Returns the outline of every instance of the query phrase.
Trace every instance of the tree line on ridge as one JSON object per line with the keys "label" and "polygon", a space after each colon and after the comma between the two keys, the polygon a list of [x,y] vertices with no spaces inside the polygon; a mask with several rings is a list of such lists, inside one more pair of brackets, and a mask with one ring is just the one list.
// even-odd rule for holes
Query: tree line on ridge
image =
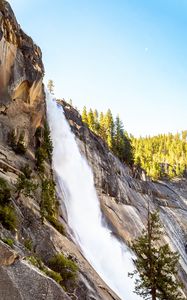
{"label": "tree line on ridge", "polygon": [[130,135],[125,131],[123,123],[118,115],[114,120],[111,110],[109,108],[106,113],[100,112],[90,109],[88,111],[85,105],[82,112],[82,120],[88,127],[90,129],[104,140],[108,147],[121,161],[141,168],[145,170],[148,176],[155,180],[162,179],[170,179],[183,176],[187,167],[187,130],[181,132],[176,134],[169,133],[167,134],[162,134],[155,136],[140,137],[136,138],[132,135]]}

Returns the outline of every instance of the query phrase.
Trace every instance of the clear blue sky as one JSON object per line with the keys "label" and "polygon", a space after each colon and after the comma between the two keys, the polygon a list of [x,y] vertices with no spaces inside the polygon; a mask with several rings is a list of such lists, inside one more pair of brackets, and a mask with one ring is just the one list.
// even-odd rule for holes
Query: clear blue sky
{"label": "clear blue sky", "polygon": [[19,22],[24,30],[29,34],[42,49],[46,73],[45,80],[54,79],[56,96],[67,99],[72,98],[74,106],[82,109],[83,105],[105,111],[110,107],[114,115],[119,113],[127,131],[135,135],[141,135],[172,132],[187,129],[187,0],[181,0],[56,0],[52,1],[46,0],[10,0]]}

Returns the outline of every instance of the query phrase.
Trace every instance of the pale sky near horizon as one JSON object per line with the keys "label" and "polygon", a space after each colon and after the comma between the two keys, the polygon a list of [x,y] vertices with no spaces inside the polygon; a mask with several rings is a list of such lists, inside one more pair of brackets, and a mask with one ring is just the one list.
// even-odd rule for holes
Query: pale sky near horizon
{"label": "pale sky near horizon", "polygon": [[73,100],[73,104],[80,110],[84,105],[104,111],[110,108],[115,116],[118,112],[127,131],[135,135],[151,135],[159,133],[175,132],[187,129],[187,17],[187,0],[58,0],[54,1],[42,0],[10,0],[11,5],[22,28],[41,47],[43,54],[43,60],[46,72],[45,81],[52,79],[55,84],[55,93],[57,97]]}

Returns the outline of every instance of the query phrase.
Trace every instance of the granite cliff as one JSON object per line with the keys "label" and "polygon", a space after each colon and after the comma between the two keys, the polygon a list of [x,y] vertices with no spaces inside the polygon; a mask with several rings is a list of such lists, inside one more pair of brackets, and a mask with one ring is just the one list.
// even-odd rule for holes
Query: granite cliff
{"label": "granite cliff", "polygon": [[[42,144],[43,140],[46,118],[45,94],[43,84],[44,69],[41,50],[21,29],[9,4],[1,0],[0,5],[0,178],[6,182],[11,192],[11,204],[14,209],[17,219],[16,229],[10,231],[0,223],[0,298],[4,300],[15,299],[39,299],[86,299],[105,300],[119,299],[101,279],[84,257],[79,248],[71,238],[71,231],[68,225],[64,207],[58,208],[58,220],[63,224],[64,234],[57,226],[46,217],[41,215],[42,199],[42,187],[43,179],[38,172],[36,161],[36,152],[38,144]],[[76,137],[77,142],[82,153],[87,159],[94,173],[95,186],[99,197],[103,214],[109,226],[116,236],[128,243],[141,232],[146,220],[146,209],[149,200],[151,208],[158,208],[166,231],[165,240],[169,242],[172,248],[179,251],[181,255],[179,276],[184,283],[187,292],[187,255],[185,251],[185,246],[187,242],[187,180],[183,179],[167,182],[151,182],[141,173],[133,171],[127,166],[121,163],[107,148],[103,141],[84,125],[78,112],[69,105],[62,101],[66,117]],[[45,273],[41,270],[40,265],[48,266],[49,259],[57,253],[62,253],[68,258],[72,259],[78,266],[76,285],[72,287],[67,284],[65,290]],[[32,171],[32,177],[38,188],[33,192],[32,197],[22,193],[17,193],[16,184],[26,164]],[[50,159],[44,158],[44,178],[53,179]],[[14,137],[14,143],[17,145],[21,137],[21,142],[24,146],[24,153],[18,153],[12,146],[9,136]],[[33,264],[35,258],[40,259],[40,264]],[[39,128],[42,133],[38,139],[37,133]]]}
{"label": "granite cliff", "polygon": [[165,231],[164,242],[167,242],[174,251],[178,251],[181,257],[180,261],[179,276],[183,283],[187,294],[187,254],[186,250],[187,244],[187,179],[185,178],[168,181],[159,181],[155,182],[150,180],[145,174],[144,170],[132,169],[122,163],[108,150],[103,140],[88,129],[82,122],[81,117],[78,112],[65,102],[61,101],[65,111],[65,115],[76,137],[82,155],[86,157],[93,171],[95,184],[100,201],[103,214],[109,226],[116,235],[128,244],[136,237],[140,234],[146,223],[148,202],[151,210],[159,210],[160,215]]}
{"label": "granite cliff", "polygon": [[[4,300],[15,299],[83,299],[119,299],[116,295],[109,289],[85,259],[78,248],[72,241],[68,233],[68,225],[63,220],[63,211],[59,212],[66,232],[66,236],[54,228],[53,224],[41,216],[42,196],[42,177],[52,181],[52,173],[49,159],[44,159],[45,170],[42,176],[38,173],[36,162],[36,149],[42,142],[46,118],[45,96],[43,82],[44,70],[41,50],[21,29],[10,6],[7,1],[0,1],[0,177],[3,181],[0,188],[6,183],[11,192],[11,205],[15,212],[17,221],[15,229],[9,230],[0,223],[0,253],[0,298]],[[42,261],[42,265],[47,265],[49,258],[60,252],[75,261],[78,266],[78,272],[75,286],[66,288],[66,293],[62,287],[44,273],[39,266]],[[38,187],[31,197],[16,191],[16,184],[20,175],[24,176],[23,169],[27,165],[32,171],[32,178]],[[22,154],[14,146],[22,145]],[[40,136],[36,136],[38,131],[42,132]],[[35,258],[39,259],[39,265]]]}

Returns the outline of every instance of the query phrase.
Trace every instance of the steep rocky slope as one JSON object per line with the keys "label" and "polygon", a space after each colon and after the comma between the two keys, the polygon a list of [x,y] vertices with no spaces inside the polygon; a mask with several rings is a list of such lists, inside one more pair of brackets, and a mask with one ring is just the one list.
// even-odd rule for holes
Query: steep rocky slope
{"label": "steep rocky slope", "polygon": [[[36,150],[42,145],[45,133],[45,120],[46,122],[44,88],[42,83],[44,72],[41,49],[33,43],[32,39],[23,32],[19,25],[9,4],[1,0],[0,5],[0,189],[6,183],[11,192],[11,207],[16,215],[17,222],[13,229],[7,228],[0,223],[0,300],[21,299],[90,299],[119,299],[116,295],[109,289],[85,259],[76,245],[72,242],[67,224],[63,220],[63,209],[60,213],[67,235],[59,233],[59,226],[55,226],[58,230],[41,214],[43,186],[44,179],[52,182],[52,173],[49,159],[44,158],[44,174],[40,175],[36,162]],[[75,285],[67,287],[65,293],[62,287],[40,270],[40,264],[47,266],[49,259],[57,253],[62,253],[77,264],[78,270]],[[33,191],[32,196],[25,193],[19,193],[16,188],[16,184],[23,174],[23,169],[26,165],[31,169],[33,182],[37,185],[37,189]],[[17,146],[21,146],[21,153]],[[39,265],[35,260],[39,258]],[[2,209],[0,202],[0,210]]]}
{"label": "steep rocky slope", "polygon": [[[6,181],[11,191],[11,203],[17,215],[17,224],[15,230],[9,230],[0,224],[0,277],[0,299],[6,300],[13,299],[80,299],[113,300],[118,298],[106,285],[96,273],[81,253],[79,249],[71,239],[71,232],[66,220],[65,209],[61,207],[59,219],[65,227],[66,235],[62,234],[45,218],[41,217],[42,193],[42,179],[37,169],[35,156],[38,143],[42,143],[43,134],[39,140],[35,136],[39,127],[43,133],[46,118],[45,109],[45,97],[42,82],[44,73],[41,50],[33,42],[21,29],[8,3],[1,0],[0,5],[0,177]],[[63,102],[66,116],[75,134],[81,151],[88,160],[94,174],[95,185],[100,199],[102,210],[110,227],[117,236],[127,242],[139,234],[145,223],[147,203],[150,202],[151,208],[159,208],[166,231],[165,239],[181,253],[181,265],[180,276],[187,286],[187,255],[185,251],[185,246],[187,242],[187,196],[186,179],[170,182],[162,182],[156,183],[145,180],[145,176],[129,169],[110,153],[100,138],[96,136],[84,126],[78,112]],[[39,257],[43,264],[47,265],[49,259],[55,254],[63,252],[66,257],[71,258],[78,266],[78,273],[75,287],[63,290],[61,286],[41,271],[37,266],[33,266],[33,257]],[[19,175],[23,173],[22,169],[27,163],[33,171],[32,176],[39,187],[31,197],[16,192],[16,184]],[[18,142],[21,136],[26,152],[21,154],[15,152],[10,142],[10,136],[14,136],[14,143]],[[52,180],[50,160],[45,158],[45,171],[43,176]]]}
{"label": "steep rocky slope", "polygon": [[187,293],[187,254],[185,249],[187,244],[187,179],[177,179],[172,181],[158,182],[153,182],[148,179],[142,171],[132,170],[127,166],[121,163],[107,148],[102,140],[94,134],[84,125],[78,112],[65,102],[61,101],[64,108],[65,114],[70,123],[71,127],[77,138],[77,142],[82,153],[87,159],[93,171],[95,184],[100,201],[102,210],[108,224],[116,235],[127,243],[129,242],[140,234],[146,221],[148,201],[152,210],[159,209],[160,214],[165,230],[165,242],[168,242],[173,250],[177,251],[181,254],[179,275],[184,284],[186,293]]}

